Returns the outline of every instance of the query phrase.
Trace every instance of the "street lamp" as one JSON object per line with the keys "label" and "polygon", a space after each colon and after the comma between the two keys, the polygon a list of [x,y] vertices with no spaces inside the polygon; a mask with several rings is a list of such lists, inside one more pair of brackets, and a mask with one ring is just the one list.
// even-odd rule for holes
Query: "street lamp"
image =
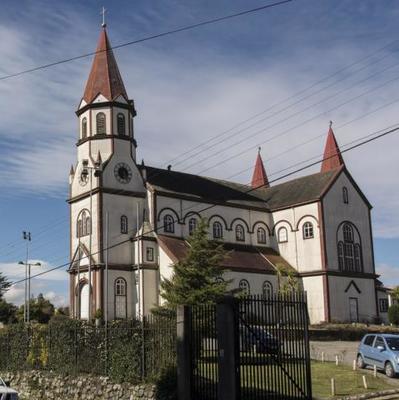
{"label": "street lamp", "polygon": [[30,321],[30,297],[31,287],[30,283],[31,279],[31,267],[34,266],[41,266],[41,262],[31,263],[21,261],[17,264],[21,265],[25,265],[26,269],[27,267],[28,274],[27,272],[28,278],[27,277],[28,287],[28,291],[27,289],[28,294],[28,296],[27,294],[28,299],[26,307],[26,322],[29,323]]}
{"label": "street lamp", "polygon": [[99,154],[98,158],[93,167],[89,166],[89,162],[86,158],[82,162],[83,168],[81,174],[85,180],[89,175],[90,183],[90,225],[89,248],[89,266],[88,270],[89,280],[88,284],[89,288],[88,303],[88,321],[91,321],[92,295],[91,287],[92,285],[92,278],[91,274],[92,266],[92,228],[93,224],[92,201],[93,181],[91,172],[94,171],[94,176],[99,177],[102,172],[102,165],[100,154]]}

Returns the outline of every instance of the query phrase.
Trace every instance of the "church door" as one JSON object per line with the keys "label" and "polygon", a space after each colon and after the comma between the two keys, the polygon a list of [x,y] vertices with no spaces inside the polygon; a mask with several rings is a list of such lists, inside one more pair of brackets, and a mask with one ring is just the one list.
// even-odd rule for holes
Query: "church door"
{"label": "church door", "polygon": [[349,298],[349,302],[350,320],[352,322],[358,322],[359,318],[358,317],[358,299],[356,298]]}
{"label": "church door", "polygon": [[80,318],[83,319],[88,319],[88,312],[89,306],[88,308],[89,294],[89,286],[88,284],[84,284],[81,289],[80,306]]}

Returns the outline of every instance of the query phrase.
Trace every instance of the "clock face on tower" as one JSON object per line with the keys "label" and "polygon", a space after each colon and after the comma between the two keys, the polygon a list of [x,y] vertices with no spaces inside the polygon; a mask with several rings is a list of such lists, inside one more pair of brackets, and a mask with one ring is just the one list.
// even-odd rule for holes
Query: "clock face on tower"
{"label": "clock face on tower", "polygon": [[114,169],[114,173],[115,177],[119,182],[124,184],[129,183],[132,177],[132,172],[130,168],[127,164],[123,163],[117,163]]}

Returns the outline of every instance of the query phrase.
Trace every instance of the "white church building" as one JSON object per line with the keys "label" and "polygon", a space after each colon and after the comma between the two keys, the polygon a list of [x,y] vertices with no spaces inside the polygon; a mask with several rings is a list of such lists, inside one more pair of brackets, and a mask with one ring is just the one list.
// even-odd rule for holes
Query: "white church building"
{"label": "white church building", "polygon": [[128,97],[104,27],[101,31],[97,50],[83,96],[76,113],[79,121],[76,165],[72,167],[69,175],[70,191],[68,202],[70,206],[70,310],[74,318],[91,319],[97,310],[107,311],[109,319],[138,317],[148,314],[153,307],[160,303],[160,280],[171,276],[173,264],[185,257],[189,245],[187,239],[202,216],[209,222],[209,238],[223,243],[229,252],[223,263],[226,279],[231,279],[231,290],[241,288],[251,294],[267,294],[279,290],[277,269],[281,266],[294,272],[302,289],[307,291],[309,314],[312,323],[336,321],[370,321],[386,318],[385,302],[386,292],[382,289],[375,271],[371,219],[371,206],[345,165],[331,127],[327,134],[323,163],[320,172],[270,186],[261,156],[257,155],[251,186],[145,165],[137,161],[133,119],[136,115],[135,102]]}

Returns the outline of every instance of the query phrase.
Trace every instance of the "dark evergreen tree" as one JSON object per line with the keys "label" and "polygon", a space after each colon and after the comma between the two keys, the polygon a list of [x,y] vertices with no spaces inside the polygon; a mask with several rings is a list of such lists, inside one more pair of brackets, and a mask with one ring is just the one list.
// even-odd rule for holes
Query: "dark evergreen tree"
{"label": "dark evergreen tree", "polygon": [[8,290],[11,285],[11,284],[1,272],[0,273],[0,300],[2,300],[4,293]]}
{"label": "dark evergreen tree", "polygon": [[6,302],[3,298],[1,301],[0,299],[0,322],[1,322],[5,324],[15,323],[17,320],[16,312],[17,314],[17,308],[14,304]]}
{"label": "dark evergreen tree", "polygon": [[161,282],[161,295],[166,302],[166,308],[174,308],[178,305],[192,305],[213,303],[219,298],[226,293],[228,282],[221,279],[224,271],[221,265],[226,253],[222,245],[208,239],[208,225],[205,220],[201,220],[197,228],[188,240],[189,246],[187,256],[173,266],[173,274],[170,279],[166,279]]}

